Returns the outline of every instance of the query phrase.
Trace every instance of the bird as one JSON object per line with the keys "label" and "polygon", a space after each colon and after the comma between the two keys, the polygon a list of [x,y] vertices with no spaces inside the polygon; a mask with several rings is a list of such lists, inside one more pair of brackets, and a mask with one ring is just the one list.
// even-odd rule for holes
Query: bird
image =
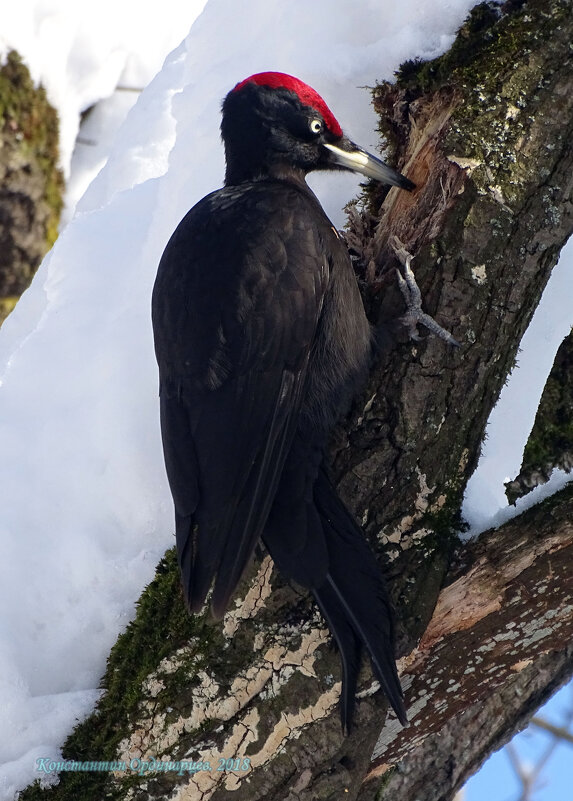
{"label": "bird", "polygon": [[211,615],[220,620],[258,544],[262,541],[283,577],[310,590],[337,644],[342,663],[341,720],[345,734],[352,728],[359,670],[364,649],[369,653],[374,673],[402,725],[408,722],[395,662],[393,610],[382,573],[358,523],[340,499],[330,477],[325,454],[331,430],[365,380],[372,357],[373,339],[346,246],[305,180],[316,170],[349,171],[410,191],[414,183],[350,140],[321,96],[305,82],[282,72],[261,72],[236,83],[222,102],[221,132],[226,162],[224,185],[198,202],[178,224],[161,257],[152,296],[152,318],[159,377],[160,422],[166,471],[174,504],[176,545],[184,596],[190,613],[201,611],[210,592]]}

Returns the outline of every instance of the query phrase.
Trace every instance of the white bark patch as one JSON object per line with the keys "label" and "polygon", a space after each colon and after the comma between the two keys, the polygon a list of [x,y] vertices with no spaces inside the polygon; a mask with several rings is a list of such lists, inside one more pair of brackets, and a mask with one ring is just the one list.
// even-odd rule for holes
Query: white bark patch
{"label": "white bark patch", "polygon": [[254,582],[247,593],[244,599],[238,601],[236,608],[227,612],[224,617],[223,630],[224,635],[229,638],[235,634],[241,622],[246,619],[252,619],[265,605],[266,599],[270,596],[271,590],[270,578],[272,573],[273,565],[271,557],[266,555],[261,564]]}
{"label": "white bark patch", "polygon": [[471,274],[472,280],[478,285],[482,285],[486,283],[487,277],[486,265],[485,264],[475,265],[471,268]]}
{"label": "white bark patch", "polygon": [[412,531],[416,522],[431,508],[436,511],[444,505],[446,498],[443,494],[431,505],[429,500],[436,487],[428,485],[426,475],[421,472],[417,465],[416,470],[419,483],[419,492],[414,502],[415,514],[405,515],[390,533],[381,535],[382,544],[391,543],[400,544],[401,550],[408,550],[414,543],[423,539],[430,532],[425,527]]}
{"label": "white bark patch", "polygon": [[[316,703],[295,713],[283,713],[280,719],[265,739],[258,752],[253,753],[251,746],[249,757],[251,769],[259,768],[272,761],[290,740],[299,738],[304,726],[329,715],[338,701],[341,683],[337,683],[328,691],[320,696]],[[229,791],[236,790],[243,781],[248,780],[249,772],[237,771],[232,773],[201,771],[194,775],[186,786],[182,788],[172,797],[171,801],[208,801],[221,784]],[[258,710],[252,709],[246,714],[241,722],[235,725],[217,757],[239,759],[246,756],[247,747],[257,740],[257,728],[259,721]],[[213,755],[208,750],[200,754],[199,759],[208,760],[213,768]],[[303,780],[299,776],[298,783]]]}
{"label": "white bark patch", "polygon": [[[299,647],[295,650],[289,650],[287,646],[277,644],[270,648],[243,674],[237,675],[227,694],[223,694],[220,685],[204,670],[197,674],[201,684],[193,689],[192,713],[167,722],[167,713],[155,711],[155,700],[145,701],[141,704],[141,719],[130,738],[121,742],[118,751],[125,762],[137,757],[144,759],[166,754],[177,744],[183,734],[192,732],[207,720],[217,719],[226,721],[240,713],[255,696],[260,696],[268,684],[268,695],[276,695],[296,670],[307,676],[316,677],[314,666],[316,650],[329,638],[326,629],[312,629],[302,635]],[[172,657],[162,661],[157,672],[146,681],[150,688],[155,688],[161,681],[161,677],[174,672],[182,662]],[[178,652],[180,660],[184,660],[186,648]],[[248,712],[240,722],[245,729]]]}
{"label": "white bark patch", "polygon": [[510,669],[516,672],[520,672],[527,667],[533,663],[533,659],[523,659],[525,660],[520,660],[512,665]]}
{"label": "white bark patch", "polygon": [[446,156],[447,159],[461,168],[467,171],[468,176],[471,175],[474,170],[482,165],[483,161],[473,158],[469,158],[452,154]]}
{"label": "white bark patch", "polygon": [[518,108],[512,103],[508,103],[506,113],[506,120],[514,121],[518,116],[520,112]]}
{"label": "white bark patch", "polygon": [[241,762],[246,756],[246,751],[251,742],[257,739],[257,728],[259,721],[259,714],[257,709],[251,709],[244,717],[240,723],[235,724],[230,732],[223,748],[217,752],[215,761],[212,749],[203,749],[194,760],[210,764],[211,770],[199,770],[190,779],[187,785],[180,787],[174,796],[172,796],[171,801],[207,801],[222,784],[226,790],[236,790],[240,784],[242,779],[248,775],[249,770],[244,771],[239,768],[237,771],[218,770],[221,759]]}

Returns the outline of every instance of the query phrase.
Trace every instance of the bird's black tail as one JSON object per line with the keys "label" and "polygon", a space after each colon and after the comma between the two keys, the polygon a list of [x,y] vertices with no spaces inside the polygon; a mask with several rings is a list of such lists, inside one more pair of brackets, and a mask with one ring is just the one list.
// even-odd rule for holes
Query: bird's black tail
{"label": "bird's black tail", "polygon": [[407,725],[407,720],[402,691],[394,659],[394,639],[392,606],[377,562],[365,539],[362,531],[339,497],[322,468],[319,473],[314,490],[314,500],[321,519],[328,551],[329,567],[325,581],[317,588],[312,588],[312,592],[340,649],[343,671],[343,685],[341,701],[341,715],[343,728],[347,731],[351,727],[362,646],[366,647],[371,659],[374,672],[402,725]]}

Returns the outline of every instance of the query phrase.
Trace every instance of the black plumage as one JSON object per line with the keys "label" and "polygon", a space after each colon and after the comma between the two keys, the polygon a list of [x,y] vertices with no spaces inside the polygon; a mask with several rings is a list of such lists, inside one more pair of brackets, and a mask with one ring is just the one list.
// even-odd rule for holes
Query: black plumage
{"label": "black plumage", "polygon": [[368,649],[375,673],[403,724],[406,717],[394,661],[391,605],[377,563],[359,528],[330,483],[322,460],[330,431],[363,379],[371,357],[371,334],[346,249],[304,178],[312,169],[351,169],[409,189],[413,184],[347,140],[326,104],[310,87],[282,73],[262,73],[243,81],[224,99],[222,130],[227,162],[225,187],[205,197],[187,213],[171,238],[162,257],[153,294],[153,322],[160,377],[161,426],[167,472],[175,505],[177,549],[185,596],[191,612],[200,611],[212,586],[211,606],[215,616],[221,617],[261,537],[281,573],[311,590],[339,646],[343,664],[342,721],[346,730],[350,725],[362,646]]}

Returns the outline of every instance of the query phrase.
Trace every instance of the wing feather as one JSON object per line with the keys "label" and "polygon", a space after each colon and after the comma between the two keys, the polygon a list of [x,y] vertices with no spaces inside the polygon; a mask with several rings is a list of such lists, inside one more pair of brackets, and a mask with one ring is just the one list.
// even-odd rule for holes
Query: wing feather
{"label": "wing feather", "polygon": [[235,187],[221,190],[200,202],[180,224],[163,254],[154,290],[153,322],[161,382],[161,411],[165,458],[176,511],[176,538],[185,596],[191,611],[200,609],[213,582],[212,610],[221,617],[263,531],[297,424],[310,355],[329,275],[317,235],[309,225],[305,194],[278,184],[275,192],[252,185],[240,191]]}

